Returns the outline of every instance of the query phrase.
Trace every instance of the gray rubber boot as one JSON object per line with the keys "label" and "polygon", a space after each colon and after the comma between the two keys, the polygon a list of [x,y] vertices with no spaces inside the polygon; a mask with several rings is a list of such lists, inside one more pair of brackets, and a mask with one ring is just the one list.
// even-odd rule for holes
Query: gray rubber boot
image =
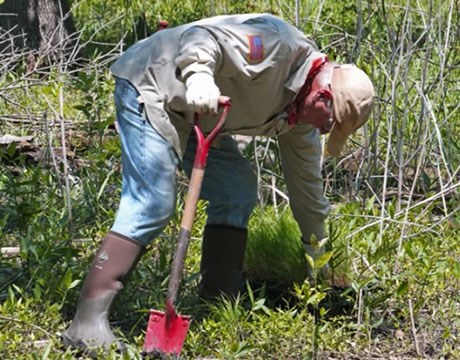
{"label": "gray rubber boot", "polygon": [[[98,251],[83,285],[77,305],[76,313],[70,326],[62,336],[63,345],[85,350],[103,346],[107,349],[117,340],[109,325],[109,311],[118,292],[122,290],[130,274],[136,265],[142,254],[144,247],[141,243],[123,236],[114,232],[109,232],[104,239]],[[117,343],[119,350],[123,350],[123,344]]]}
{"label": "gray rubber boot", "polygon": [[247,229],[221,225],[207,225],[204,231],[202,245],[202,253],[200,271],[202,277],[199,288],[199,294],[203,299],[210,300],[214,299],[222,295],[235,299],[241,289],[243,264],[246,246],[247,236]]}

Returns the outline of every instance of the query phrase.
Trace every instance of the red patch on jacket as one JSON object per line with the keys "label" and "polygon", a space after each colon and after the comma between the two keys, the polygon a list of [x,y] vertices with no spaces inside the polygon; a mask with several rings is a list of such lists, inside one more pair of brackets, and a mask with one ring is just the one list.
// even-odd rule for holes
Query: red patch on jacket
{"label": "red patch on jacket", "polygon": [[249,48],[248,61],[248,62],[252,63],[256,62],[260,62],[263,60],[264,56],[264,49],[262,39],[263,38],[259,35],[248,35]]}

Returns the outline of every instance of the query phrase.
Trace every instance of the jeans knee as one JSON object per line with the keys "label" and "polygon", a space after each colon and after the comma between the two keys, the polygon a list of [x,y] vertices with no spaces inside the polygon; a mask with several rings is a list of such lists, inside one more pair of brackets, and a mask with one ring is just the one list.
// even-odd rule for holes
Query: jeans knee
{"label": "jeans knee", "polygon": [[257,179],[256,175],[252,173],[250,177],[249,176],[244,186],[244,187],[241,191],[241,193],[239,197],[242,204],[244,204],[244,208],[248,210],[249,212],[253,212],[252,211],[256,205],[257,201]]}
{"label": "jeans knee", "polygon": [[210,199],[208,209],[208,224],[214,224],[228,225],[242,228],[246,228],[248,224],[250,216],[257,202],[257,180],[256,176],[252,174],[237,182],[231,192],[227,192],[224,196],[218,196]]}
{"label": "jeans knee", "polygon": [[234,204],[235,208],[239,208],[241,213],[241,219],[243,220],[238,226],[245,228],[247,227],[250,217],[257,203],[258,198],[257,193],[257,176],[252,172],[250,176],[247,176],[246,180],[242,186],[238,198],[240,205]]}
{"label": "jeans knee", "polygon": [[147,190],[136,196],[122,195],[119,207],[112,230],[126,236],[134,239],[140,242],[144,245],[148,245],[152,241],[161,234],[164,229],[169,223],[175,211],[176,199],[176,192],[172,184],[170,188],[159,191],[159,187],[151,187],[148,192]]}

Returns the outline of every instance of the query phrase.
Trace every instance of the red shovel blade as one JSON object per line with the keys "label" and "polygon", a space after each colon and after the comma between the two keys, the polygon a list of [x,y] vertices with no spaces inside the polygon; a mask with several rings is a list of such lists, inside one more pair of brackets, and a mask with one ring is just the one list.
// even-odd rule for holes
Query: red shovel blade
{"label": "red shovel blade", "polygon": [[163,312],[151,309],[144,345],[143,352],[144,356],[151,354],[155,355],[174,354],[179,355],[182,349],[186,335],[190,325],[191,317],[177,314],[171,302],[167,300],[166,305],[166,312]]}

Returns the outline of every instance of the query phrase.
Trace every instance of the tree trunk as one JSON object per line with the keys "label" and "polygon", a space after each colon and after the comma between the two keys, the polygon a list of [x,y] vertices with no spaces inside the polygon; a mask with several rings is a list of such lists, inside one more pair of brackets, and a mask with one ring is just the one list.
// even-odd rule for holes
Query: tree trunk
{"label": "tree trunk", "polygon": [[0,7],[0,51],[5,52],[5,48],[13,50],[24,49],[33,50],[34,52],[57,58],[62,56],[67,57],[73,50],[77,42],[77,38],[75,32],[75,26],[66,0],[5,0]]}

